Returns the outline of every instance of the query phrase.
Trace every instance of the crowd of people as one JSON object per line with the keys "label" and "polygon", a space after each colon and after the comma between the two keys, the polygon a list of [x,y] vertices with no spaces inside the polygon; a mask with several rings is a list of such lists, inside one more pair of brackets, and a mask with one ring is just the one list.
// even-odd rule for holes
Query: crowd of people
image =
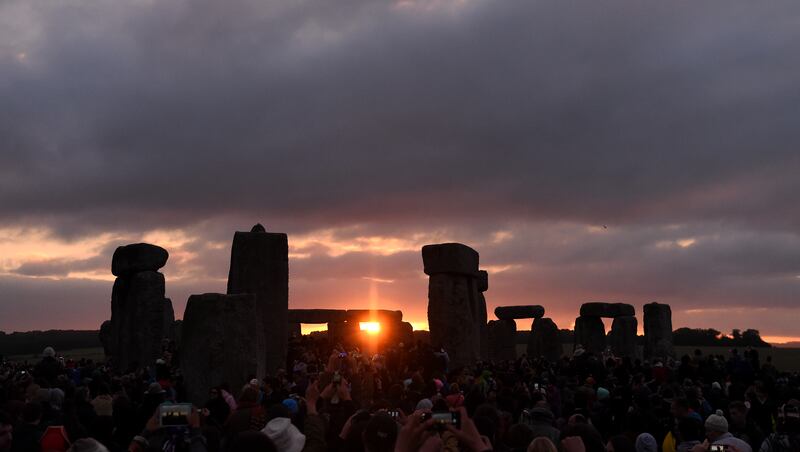
{"label": "crowd of people", "polygon": [[388,452],[392,451],[651,452],[800,452],[800,376],[776,370],[768,356],[762,363],[757,350],[730,351],[727,356],[708,356],[698,350],[677,360],[638,360],[591,353],[578,346],[572,355],[555,362],[524,355],[512,362],[478,362],[466,368],[451,368],[446,352],[424,343],[395,344],[369,354],[352,344],[330,344],[325,338],[305,336],[292,340],[286,369],[261,379],[254,378],[239,388],[221,381],[209,391],[207,401],[197,406],[187,405],[184,385],[175,356],[168,345],[154,366],[119,372],[101,362],[63,360],[49,346],[38,363],[3,363],[0,375],[0,451],[143,451],[281,451],[294,452],[341,451]]}

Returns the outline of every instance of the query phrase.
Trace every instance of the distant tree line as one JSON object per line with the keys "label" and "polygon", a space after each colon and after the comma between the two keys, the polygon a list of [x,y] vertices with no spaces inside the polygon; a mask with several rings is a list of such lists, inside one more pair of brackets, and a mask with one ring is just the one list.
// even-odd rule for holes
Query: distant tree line
{"label": "distant tree line", "polygon": [[673,340],[675,345],[682,346],[716,346],[739,347],[771,347],[771,345],[763,340],[760,336],[760,331],[753,329],[747,329],[743,331],[739,329],[733,329],[730,335],[726,335],[714,329],[690,328],[679,328],[673,332]]}
{"label": "distant tree line", "polygon": [[0,331],[0,355],[4,356],[41,353],[48,346],[53,347],[59,353],[64,350],[80,348],[87,348],[102,347],[99,338],[99,330],[48,330],[42,331],[16,332],[9,334]]}

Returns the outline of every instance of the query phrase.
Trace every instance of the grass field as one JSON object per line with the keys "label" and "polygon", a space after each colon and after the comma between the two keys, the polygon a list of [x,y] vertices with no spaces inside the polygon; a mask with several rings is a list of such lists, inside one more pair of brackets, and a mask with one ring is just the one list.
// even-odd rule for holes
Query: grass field
{"label": "grass field", "polygon": [[[81,348],[59,351],[58,354],[66,359],[72,359],[76,361],[83,359],[91,359],[95,361],[104,361],[105,358],[102,346],[92,348]],[[7,360],[11,362],[26,362],[33,363],[38,362],[41,358],[41,354],[25,354],[23,355],[8,355]]]}

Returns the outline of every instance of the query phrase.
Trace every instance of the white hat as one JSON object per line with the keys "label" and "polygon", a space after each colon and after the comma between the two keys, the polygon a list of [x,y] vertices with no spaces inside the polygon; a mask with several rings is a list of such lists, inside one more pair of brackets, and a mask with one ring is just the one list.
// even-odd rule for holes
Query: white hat
{"label": "white hat", "polygon": [[301,452],[305,444],[306,438],[291,422],[289,418],[278,417],[271,420],[261,431],[263,433],[272,440],[277,450],[288,452]]}
{"label": "white hat", "polygon": [[75,441],[67,452],[109,452],[107,448],[93,438],[83,438]]}
{"label": "white hat", "polygon": [[723,415],[722,410],[717,410],[715,414],[710,415],[705,422],[705,427],[707,431],[713,431],[723,433],[727,433],[729,428],[728,423],[726,419]]}
{"label": "white hat", "polygon": [[425,398],[420,400],[419,401],[416,406],[416,410],[428,410],[432,409],[433,405],[432,401],[429,399]]}

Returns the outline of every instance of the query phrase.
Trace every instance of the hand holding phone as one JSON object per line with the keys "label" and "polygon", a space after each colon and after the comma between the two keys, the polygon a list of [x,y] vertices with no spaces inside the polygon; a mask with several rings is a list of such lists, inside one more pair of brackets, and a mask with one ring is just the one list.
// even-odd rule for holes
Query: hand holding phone
{"label": "hand holding phone", "polygon": [[159,427],[187,427],[190,423],[189,419],[192,412],[192,405],[184,403],[180,404],[164,403],[159,406],[157,419],[159,423]]}

